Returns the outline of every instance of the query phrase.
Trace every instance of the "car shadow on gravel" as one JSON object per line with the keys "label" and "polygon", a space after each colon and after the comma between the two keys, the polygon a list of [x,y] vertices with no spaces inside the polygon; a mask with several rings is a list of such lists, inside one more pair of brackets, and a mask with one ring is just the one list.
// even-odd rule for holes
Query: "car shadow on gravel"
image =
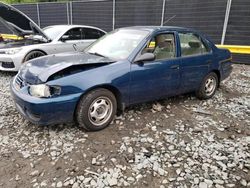
{"label": "car shadow on gravel", "polygon": [[125,113],[131,110],[139,110],[137,111],[144,110],[150,110],[154,104],[158,103],[163,106],[168,106],[166,105],[173,104],[177,105],[187,100],[193,100],[197,99],[198,101],[200,100],[196,98],[194,93],[188,93],[180,95],[164,98],[158,100],[147,102],[141,104],[137,104],[133,105],[130,106],[125,109]]}
{"label": "car shadow on gravel", "polygon": [[18,73],[16,72],[8,72],[0,71],[0,77],[4,76],[4,77],[8,76],[13,77]]}
{"label": "car shadow on gravel", "polygon": [[68,123],[57,124],[47,125],[41,125],[35,124],[31,122],[27,121],[27,127],[30,127],[32,129],[36,129],[38,131],[49,131],[58,132],[56,133],[61,132],[67,129],[68,130],[73,129],[75,130],[76,128],[80,130],[81,130],[81,129],[77,127],[77,126],[74,122]]}

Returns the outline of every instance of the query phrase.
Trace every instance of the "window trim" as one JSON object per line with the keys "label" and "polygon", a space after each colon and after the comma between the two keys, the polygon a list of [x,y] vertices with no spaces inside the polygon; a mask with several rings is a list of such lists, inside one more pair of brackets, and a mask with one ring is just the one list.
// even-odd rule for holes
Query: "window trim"
{"label": "window trim", "polygon": [[174,60],[178,58],[178,49],[177,44],[178,40],[176,31],[160,31],[162,32],[158,32],[154,34],[151,36],[150,37],[145,43],[141,49],[139,51],[135,57],[134,60],[138,58],[141,54],[142,55],[141,53],[150,42],[152,39],[158,35],[165,34],[173,34],[174,38],[175,50],[175,57],[167,59],[156,59],[152,61],[146,62],[144,63],[151,63],[167,61]]}

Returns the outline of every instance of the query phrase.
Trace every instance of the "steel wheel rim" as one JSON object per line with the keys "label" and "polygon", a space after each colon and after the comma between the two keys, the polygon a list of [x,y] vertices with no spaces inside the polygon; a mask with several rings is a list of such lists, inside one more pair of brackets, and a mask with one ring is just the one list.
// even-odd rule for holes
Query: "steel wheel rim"
{"label": "steel wheel rim", "polygon": [[89,120],[93,125],[97,126],[101,126],[107,122],[108,122],[112,114],[113,110],[113,105],[110,99],[106,97],[102,96],[103,97],[99,97],[92,102],[89,108],[88,112],[88,116]]}
{"label": "steel wheel rim", "polygon": [[208,96],[212,95],[216,88],[216,83],[217,85],[216,80],[214,77],[210,77],[206,80],[205,85],[205,92],[207,96]]}

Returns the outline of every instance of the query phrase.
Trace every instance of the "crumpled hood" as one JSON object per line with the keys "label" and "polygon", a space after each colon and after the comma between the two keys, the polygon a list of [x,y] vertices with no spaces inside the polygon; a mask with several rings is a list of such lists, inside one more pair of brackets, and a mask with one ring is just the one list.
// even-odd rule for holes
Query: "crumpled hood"
{"label": "crumpled hood", "polygon": [[66,53],[46,56],[34,59],[34,60],[29,61],[22,66],[19,72],[19,74],[27,83],[32,84],[36,84],[45,83],[51,75],[52,75],[62,70],[72,66],[79,65],[100,64],[105,64],[115,62],[110,59],[105,57],[101,57],[96,55],[92,55],[87,53],[76,52],[72,52],[70,53]]}

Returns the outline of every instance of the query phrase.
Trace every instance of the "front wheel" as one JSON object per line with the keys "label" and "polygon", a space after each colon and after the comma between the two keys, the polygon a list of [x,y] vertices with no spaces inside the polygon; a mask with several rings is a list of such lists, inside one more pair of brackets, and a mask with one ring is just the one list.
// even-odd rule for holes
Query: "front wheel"
{"label": "front wheel", "polygon": [[37,51],[32,51],[27,54],[24,59],[24,62],[34,59],[39,57],[47,55],[43,52],[41,51],[39,51],[35,50]]}
{"label": "front wheel", "polygon": [[77,107],[76,113],[76,117],[78,125],[78,126],[90,131],[97,131],[106,128],[110,123],[113,119],[117,111],[117,102],[115,97],[113,93],[106,89],[102,88],[98,89],[96,89],[92,91],[91,91],[82,97]]}
{"label": "front wheel", "polygon": [[210,73],[204,78],[200,87],[196,93],[197,98],[202,99],[208,99],[212,97],[215,93],[217,88],[218,88],[218,77],[216,73],[212,72]]}

